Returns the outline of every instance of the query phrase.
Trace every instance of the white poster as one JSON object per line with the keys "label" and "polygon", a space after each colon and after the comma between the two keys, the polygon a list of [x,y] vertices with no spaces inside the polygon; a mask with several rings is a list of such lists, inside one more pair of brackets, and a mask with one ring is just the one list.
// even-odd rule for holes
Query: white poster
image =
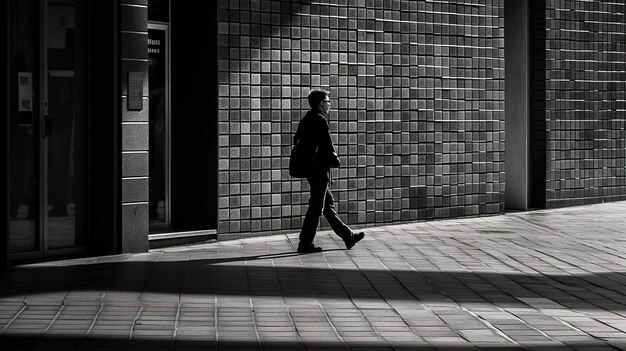
{"label": "white poster", "polygon": [[18,72],[18,112],[32,112],[33,108],[32,87],[32,72]]}

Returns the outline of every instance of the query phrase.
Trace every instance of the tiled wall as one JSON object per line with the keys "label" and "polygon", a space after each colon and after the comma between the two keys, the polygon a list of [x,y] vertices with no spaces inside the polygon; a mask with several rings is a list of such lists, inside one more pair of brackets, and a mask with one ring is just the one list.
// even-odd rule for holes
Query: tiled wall
{"label": "tiled wall", "polygon": [[537,40],[546,40],[535,45],[545,47],[545,57],[534,61],[536,70],[541,69],[545,81],[535,95],[535,106],[545,106],[545,111],[539,111],[539,123],[545,123],[546,207],[557,207],[626,199],[626,3],[618,1],[547,0],[544,8],[535,13],[536,23],[545,26],[543,37],[538,35]]}
{"label": "tiled wall", "polygon": [[371,224],[499,213],[504,204],[504,0],[461,0],[457,1],[359,0],[282,1],[276,0],[219,0],[219,62],[219,236],[226,239],[279,230],[299,230],[308,199],[307,181],[289,178],[288,163],[292,139],[299,120],[308,108],[306,97],[311,88],[322,87],[330,90],[332,101],[331,132],[343,166],[333,174],[335,182],[333,188],[340,215],[349,225]]}

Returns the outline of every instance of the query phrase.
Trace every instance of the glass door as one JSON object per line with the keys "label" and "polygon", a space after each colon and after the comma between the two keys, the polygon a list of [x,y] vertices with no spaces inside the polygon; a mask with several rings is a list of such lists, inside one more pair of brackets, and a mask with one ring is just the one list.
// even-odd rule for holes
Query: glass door
{"label": "glass door", "polygon": [[9,17],[9,28],[11,40],[9,44],[9,74],[11,94],[9,98],[9,150],[9,252],[15,255],[42,251],[40,231],[41,216],[39,203],[41,199],[40,186],[41,176],[40,153],[41,149],[40,126],[41,104],[40,93],[39,21],[40,5],[38,0],[10,0],[8,12],[15,15]]}
{"label": "glass door", "polygon": [[163,23],[149,23],[148,30],[149,76],[149,177],[149,205],[150,233],[167,232],[170,228],[170,139],[169,128],[170,124],[169,101],[169,40],[168,25]]}
{"label": "glass door", "polygon": [[86,184],[87,150],[86,81],[86,0],[10,0],[11,14],[10,27],[12,38],[10,45],[10,76],[14,79],[10,107],[10,200],[9,250],[14,259],[48,256],[83,251],[86,246]]}

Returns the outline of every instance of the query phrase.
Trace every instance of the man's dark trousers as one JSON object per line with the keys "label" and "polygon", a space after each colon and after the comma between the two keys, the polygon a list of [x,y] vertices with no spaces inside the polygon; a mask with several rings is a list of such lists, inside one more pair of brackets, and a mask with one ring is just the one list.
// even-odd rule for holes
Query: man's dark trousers
{"label": "man's dark trousers", "polygon": [[310,186],[310,195],[308,208],[304,220],[299,238],[301,245],[312,244],[314,238],[316,233],[319,222],[319,217],[323,214],[327,220],[334,232],[345,241],[349,240],[352,235],[351,229],[342,222],[335,211],[334,204],[334,199],[329,187],[329,181],[328,177],[313,177],[307,179]]}

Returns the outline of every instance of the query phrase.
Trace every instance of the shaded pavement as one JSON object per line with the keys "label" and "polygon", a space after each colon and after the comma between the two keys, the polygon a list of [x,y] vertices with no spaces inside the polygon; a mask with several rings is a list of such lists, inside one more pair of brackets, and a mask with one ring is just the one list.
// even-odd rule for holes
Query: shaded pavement
{"label": "shaded pavement", "polygon": [[626,201],[604,204],[508,214],[499,216],[438,221],[365,228],[366,238],[351,250],[345,250],[341,240],[328,232],[319,233],[315,243],[325,248],[322,253],[296,254],[297,234],[291,234],[155,250],[145,254],[107,256],[24,265],[0,275],[0,350],[52,349],[75,350],[218,350],[626,350]]}

